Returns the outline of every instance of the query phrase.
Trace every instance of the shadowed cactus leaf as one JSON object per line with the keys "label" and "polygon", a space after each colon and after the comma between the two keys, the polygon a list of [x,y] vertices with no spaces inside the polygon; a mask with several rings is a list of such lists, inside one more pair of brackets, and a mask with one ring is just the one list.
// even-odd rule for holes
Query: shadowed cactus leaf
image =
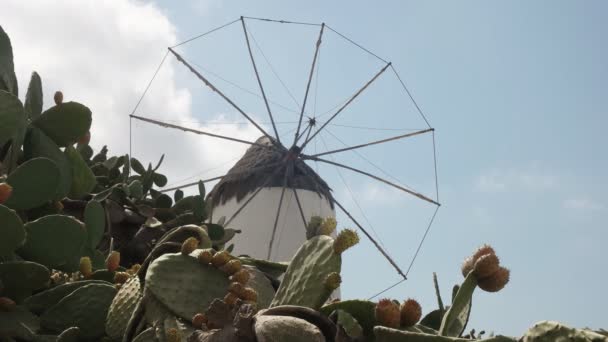
{"label": "shadowed cactus leaf", "polygon": [[40,115],[42,111],[43,103],[43,95],[42,88],[41,79],[37,72],[32,72],[25,99],[24,105],[26,112],[31,119],[34,119]]}
{"label": "shadowed cactus leaf", "polygon": [[98,280],[83,280],[74,282],[62,284],[29,297],[24,301],[23,305],[34,313],[41,314],[46,310],[50,308],[72,292],[81,287],[93,284],[106,284],[108,283]]}
{"label": "shadowed cactus leaf", "polygon": [[0,90],[0,146],[9,140],[26,124],[25,120],[26,118],[22,103],[17,97],[10,93],[2,90]]}
{"label": "shadowed cactus leaf", "polygon": [[[0,91],[4,90],[17,96],[18,96],[18,85],[16,76],[14,70],[13,53],[10,39],[1,26],[0,29]],[[0,127],[2,126],[0,123]]]}
{"label": "shadowed cactus leaf", "polygon": [[59,146],[65,147],[74,143],[81,137],[85,135],[90,129],[92,118],[91,112],[89,108],[79,103],[73,102],[67,102],[49,108],[33,121],[33,125],[41,129]]}
{"label": "shadowed cactus leaf", "polygon": [[0,257],[6,257],[10,255],[25,242],[25,230],[23,227],[23,223],[19,216],[12,210],[0,204],[0,228],[1,236],[0,243]]}
{"label": "shadowed cactus leaf", "polygon": [[9,261],[0,263],[0,281],[3,287],[2,295],[10,298],[19,303],[24,299],[32,294],[33,291],[41,289],[47,286],[50,280],[50,271],[45,267],[37,263],[26,261]]}
{"label": "shadowed cactus leaf", "polygon": [[75,199],[79,199],[92,191],[96,184],[96,180],[95,176],[78,151],[72,146],[68,146],[65,150],[65,154],[70,163],[72,171],[72,182],[69,194],[69,197]]}
{"label": "shadowed cactus leaf", "polygon": [[99,243],[102,237],[105,230],[106,220],[105,210],[104,209],[100,202],[92,200],[88,202],[85,208],[84,217],[85,225],[87,233],[87,246],[91,249],[95,249]]}
{"label": "shadowed cactus leaf", "polygon": [[7,183],[13,187],[13,191],[11,196],[4,204],[9,207],[15,209],[29,209],[37,207],[54,198],[59,184],[60,172],[55,163],[49,159],[45,158],[35,158],[22,163],[15,171],[11,173],[7,179]]}

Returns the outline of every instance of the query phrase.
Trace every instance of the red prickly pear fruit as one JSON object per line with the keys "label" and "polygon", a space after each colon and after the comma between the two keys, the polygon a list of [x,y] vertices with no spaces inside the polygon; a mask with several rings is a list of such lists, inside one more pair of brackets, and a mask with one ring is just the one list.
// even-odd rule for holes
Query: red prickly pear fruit
{"label": "red prickly pear fruit", "polygon": [[12,186],[7,183],[0,183],[0,204],[1,204],[7,201],[10,197],[12,193]]}
{"label": "red prickly pear fruit", "polygon": [[213,252],[212,254],[211,250],[203,250],[198,254],[197,258],[200,263],[204,265],[208,265],[211,261],[213,257]]}
{"label": "red prickly pear fruit", "polygon": [[202,329],[203,325],[207,323],[207,318],[205,314],[201,313],[198,313],[194,315],[192,319],[192,324],[195,328],[200,329]]}
{"label": "red prickly pear fruit", "polygon": [[475,263],[473,271],[477,279],[488,277],[495,273],[499,269],[500,265],[498,257],[494,254],[487,254],[481,256]]}
{"label": "red prickly pear fruit", "polygon": [[59,105],[63,103],[63,93],[60,91],[56,91],[54,95],[54,101],[56,105]]}
{"label": "red prickly pear fruit", "polygon": [[490,246],[486,244],[479,248],[474,254],[466,259],[463,264],[461,270],[464,277],[465,277],[472,271],[475,266],[475,264],[480,257],[484,255],[491,254],[495,254],[494,249]]}
{"label": "red prickly pear fruit", "polygon": [[110,272],[114,272],[119,267],[120,263],[120,253],[117,251],[112,251],[106,260],[106,267]]}
{"label": "red prickly pear fruit", "polygon": [[381,299],[376,306],[375,311],[375,315],[377,323],[384,326],[392,328],[399,328],[400,324],[400,309],[398,304],[389,299]]}
{"label": "red prickly pear fruit", "polygon": [[478,279],[478,286],[483,290],[489,292],[497,292],[501,290],[509,281],[510,277],[510,273],[509,269],[503,267],[499,267],[499,269],[490,276],[484,278]]}
{"label": "red prickly pear fruit", "polygon": [[400,309],[401,313],[401,327],[410,327],[416,324],[420,319],[422,314],[422,310],[420,304],[416,300],[412,299],[408,299],[402,304]]}

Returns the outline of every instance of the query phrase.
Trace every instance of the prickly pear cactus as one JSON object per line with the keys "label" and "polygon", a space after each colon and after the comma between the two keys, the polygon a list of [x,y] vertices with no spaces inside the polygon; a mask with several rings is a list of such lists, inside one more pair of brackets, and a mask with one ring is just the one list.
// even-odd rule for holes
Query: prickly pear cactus
{"label": "prickly pear cactus", "polygon": [[127,282],[123,284],[113,300],[110,306],[106,320],[105,329],[106,332],[109,337],[117,339],[121,338],[126,332],[127,325],[138,303],[142,296],[142,290],[140,280],[140,278],[136,276],[132,276]]}
{"label": "prickly pear cactus", "polygon": [[168,307],[176,314],[185,319],[190,319],[197,313],[208,306],[215,298],[223,298],[227,291],[229,283],[228,276],[217,268],[199,263],[196,258],[177,253],[163,255],[150,264],[146,276],[146,287],[158,300]]}
{"label": "prickly pear cactus", "polygon": [[13,192],[10,198],[3,204],[13,209],[29,209],[37,207],[53,199],[60,181],[60,172],[56,165],[52,160],[45,158],[34,158],[25,162],[9,175],[6,182],[13,187]]}
{"label": "prickly pear cactus", "polygon": [[34,313],[38,314],[42,314],[43,312],[59,302],[65,297],[77,289],[92,284],[107,284],[107,282],[96,280],[84,280],[62,284],[36,294],[27,298],[23,303],[24,306]]}
{"label": "prickly pear cactus", "polygon": [[109,308],[116,293],[115,286],[104,284],[90,284],[77,289],[54,305],[41,316],[41,325],[48,330],[59,333],[70,327],[75,326],[80,328],[83,338],[95,339],[104,336],[105,332],[105,321]]}
{"label": "prickly pear cactus", "polygon": [[523,342],[604,342],[608,341],[608,337],[602,335],[589,330],[569,328],[557,322],[549,321],[543,321],[536,324],[527,331],[521,340]]}
{"label": "prickly pear cactus", "polygon": [[286,271],[282,282],[272,302],[271,307],[282,305],[298,305],[318,309],[324,304],[331,294],[339,285],[339,275],[341,268],[341,253],[359,240],[355,233],[344,229],[335,240],[329,236],[323,235],[316,236],[306,241],[295,254]]}
{"label": "prickly pear cactus", "polygon": [[0,218],[2,233],[2,237],[0,240],[0,258],[9,256],[19,247],[25,242],[25,232],[21,218],[12,210],[3,205],[0,204]]}
{"label": "prickly pear cactus", "polygon": [[0,263],[0,282],[3,288],[2,295],[10,298],[19,303],[32,294],[32,292],[46,287],[50,281],[50,271],[45,267],[37,263],[26,261],[13,261]]}

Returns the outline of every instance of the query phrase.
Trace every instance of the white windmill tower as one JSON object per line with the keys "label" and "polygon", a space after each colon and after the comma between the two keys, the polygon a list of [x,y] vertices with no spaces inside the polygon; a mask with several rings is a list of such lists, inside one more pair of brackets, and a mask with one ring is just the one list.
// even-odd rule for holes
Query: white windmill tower
{"label": "white windmill tower", "polygon": [[[212,219],[226,218],[225,225],[242,231],[235,239],[235,253],[248,255],[256,258],[287,262],[306,238],[306,225],[311,216],[334,217],[339,209],[362,232],[402,278],[399,283],[407,279],[407,275],[390,256],[382,245],[378,243],[333,194],[327,182],[306,163],[312,161],[350,171],[436,206],[429,223],[410,264],[411,267],[430,228],[439,207],[437,192],[435,198],[421,194],[400,183],[350,165],[331,159],[333,154],[350,151],[425,134],[433,135],[433,162],[436,163],[434,149],[434,130],[430,125],[391,63],[384,60],[327,25],[247,17],[242,17],[170,48],[158,69],[160,69],[168,54],[173,56],[201,81],[251,124],[261,132],[262,136],[255,141],[189,128],[136,115],[137,105],[129,118],[171,128],[249,145],[243,157],[224,175],[207,179],[202,182],[219,181],[209,193],[209,199],[212,204]],[[281,140],[277,126],[256,65],[245,23],[246,19],[273,23],[315,26],[320,27],[311,69],[309,73],[293,142]],[[310,154],[306,148],[339,115],[386,71],[393,73],[403,91],[402,95],[411,100],[427,127],[401,134]],[[269,133],[220,89],[208,79],[208,72],[202,71],[178,52],[174,48],[238,22],[241,22],[250,59],[264,104],[269,116],[274,136]],[[342,103],[331,111],[329,118],[322,120],[305,110],[325,29],[329,30],[381,62],[381,68]],[[199,184],[194,182],[161,190],[169,191]],[[435,167],[434,182],[437,190],[437,176]]]}

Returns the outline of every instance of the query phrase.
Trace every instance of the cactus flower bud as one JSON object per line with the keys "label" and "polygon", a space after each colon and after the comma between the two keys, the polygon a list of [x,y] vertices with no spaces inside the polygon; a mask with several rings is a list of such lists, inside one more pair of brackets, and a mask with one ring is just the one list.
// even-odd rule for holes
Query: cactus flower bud
{"label": "cactus flower bud", "polygon": [[332,291],[336,289],[340,286],[342,280],[340,274],[336,272],[332,272],[327,276],[325,280],[325,284],[326,288]]}
{"label": "cactus flower bud", "polygon": [[220,267],[224,265],[230,260],[230,253],[224,250],[219,252],[214,255],[211,261],[212,264],[216,267]]}
{"label": "cactus flower bud", "polygon": [[130,277],[129,273],[125,272],[116,272],[114,276],[114,283],[119,284],[124,284]]}
{"label": "cactus flower bud", "polygon": [[13,311],[16,307],[16,303],[11,299],[7,297],[0,297],[0,311],[4,311],[7,312]]}
{"label": "cactus flower bud", "polygon": [[359,237],[357,233],[353,230],[349,229],[344,229],[338,233],[333,245],[336,254],[340,254],[349,248],[353,246],[359,242]]}
{"label": "cactus flower bud", "polygon": [[510,277],[510,272],[507,268],[499,267],[498,270],[489,276],[484,278],[478,279],[478,286],[483,290],[489,292],[497,292],[501,290],[509,281]]}
{"label": "cactus flower bud", "polygon": [[194,251],[199,245],[199,240],[193,237],[188,237],[182,244],[181,249],[181,253],[184,255],[188,255]]}
{"label": "cactus flower bud", "polygon": [[113,272],[119,267],[120,263],[120,253],[117,251],[112,251],[109,255],[106,260],[106,267],[108,271]]}
{"label": "cactus flower bud", "polygon": [[12,186],[7,183],[0,183],[0,204],[6,202],[11,195],[12,193]]}
{"label": "cactus flower bud", "polygon": [[494,254],[485,254],[480,257],[475,263],[473,271],[478,280],[479,279],[490,276],[494,273],[499,269],[499,261],[498,257]]}
{"label": "cactus flower bud", "polygon": [[60,91],[56,91],[54,95],[54,101],[56,105],[58,105],[62,104],[63,100],[63,93]]}
{"label": "cactus flower bud", "polygon": [[486,244],[479,248],[474,254],[466,259],[463,264],[461,270],[464,277],[465,277],[472,271],[475,266],[475,264],[480,257],[484,255],[491,254],[495,254],[494,249],[490,246]]}
{"label": "cactus flower bud", "polygon": [[84,277],[87,278],[91,276],[93,272],[92,267],[92,263],[90,258],[85,256],[80,258],[79,269],[79,270]]}
{"label": "cactus flower bud", "polygon": [[326,217],[322,222],[318,230],[318,235],[330,235],[335,231],[337,224],[337,222],[335,218],[331,217]]}
{"label": "cactus flower bud", "polygon": [[412,299],[408,299],[402,304],[400,309],[401,313],[400,317],[401,319],[401,327],[410,327],[416,324],[420,320],[422,313],[421,306],[416,300]]}
{"label": "cactus flower bud", "polygon": [[211,261],[213,257],[213,254],[210,249],[207,249],[202,251],[198,254],[197,258],[199,262],[200,263],[204,265],[208,265]]}
{"label": "cactus flower bud", "polygon": [[192,319],[192,325],[195,327],[193,328],[202,329],[203,325],[207,323],[207,318],[205,314],[201,313],[198,313],[194,315]]}
{"label": "cactus flower bud", "polygon": [[237,272],[241,269],[241,261],[237,259],[234,259],[229,261],[224,265],[220,267],[221,270],[229,275],[231,275]]}
{"label": "cactus flower bud", "polygon": [[237,282],[242,284],[246,284],[249,280],[250,279],[250,275],[248,271],[244,269],[242,269],[237,272],[233,274],[230,278],[231,281],[233,282]]}
{"label": "cactus flower bud", "polygon": [[375,311],[375,317],[378,324],[388,327],[393,328],[399,328],[400,324],[400,309],[398,304],[389,299],[381,299],[376,306]]}

